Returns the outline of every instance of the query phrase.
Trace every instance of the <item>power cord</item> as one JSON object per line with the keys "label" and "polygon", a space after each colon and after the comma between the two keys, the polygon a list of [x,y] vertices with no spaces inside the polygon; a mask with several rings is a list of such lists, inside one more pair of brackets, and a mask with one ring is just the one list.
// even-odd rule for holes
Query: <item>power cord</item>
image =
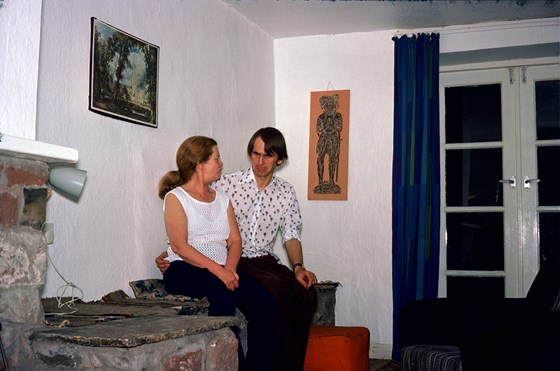
{"label": "power cord", "polygon": [[[54,264],[49,255],[47,250],[47,257],[49,261],[57,273],[62,279],[66,284],[60,287],[57,291],[57,298],[56,296],[58,307],[59,309],[65,307],[69,308],[72,312],[50,313],[47,314],[51,315],[58,315],[60,316],[65,315],[72,314],[78,311],[78,309],[75,304],[77,301],[81,301],[84,295],[83,291],[77,286],[73,283],[66,280],[59,271]],[[64,296],[70,287],[71,290],[70,300],[63,302]],[[79,297],[75,296],[75,290],[79,291],[80,295]]]}

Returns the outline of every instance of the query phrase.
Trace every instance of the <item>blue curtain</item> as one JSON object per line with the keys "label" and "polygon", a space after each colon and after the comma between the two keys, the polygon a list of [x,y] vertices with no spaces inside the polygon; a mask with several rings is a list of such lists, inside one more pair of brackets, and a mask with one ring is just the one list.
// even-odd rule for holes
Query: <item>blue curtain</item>
{"label": "blue curtain", "polygon": [[440,195],[439,116],[439,34],[421,34],[410,37],[406,36],[392,38],[395,43],[394,56],[394,138],[392,204],[392,260],[393,282],[393,359],[400,360],[400,311],[403,305],[414,300],[437,297],[439,258]]}

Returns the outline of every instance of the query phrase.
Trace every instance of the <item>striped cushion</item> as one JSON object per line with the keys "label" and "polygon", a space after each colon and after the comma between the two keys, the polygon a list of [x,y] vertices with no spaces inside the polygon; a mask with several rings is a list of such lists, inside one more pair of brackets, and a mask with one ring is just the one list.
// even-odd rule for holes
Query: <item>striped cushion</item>
{"label": "striped cushion", "polygon": [[402,371],[431,371],[435,370],[442,371],[461,371],[461,366],[460,351],[459,347],[438,345],[423,345],[415,345],[404,347],[401,354],[401,367]]}
{"label": "striped cushion", "polygon": [[552,302],[551,310],[554,311],[560,311],[560,290],[559,290],[553,303]]}

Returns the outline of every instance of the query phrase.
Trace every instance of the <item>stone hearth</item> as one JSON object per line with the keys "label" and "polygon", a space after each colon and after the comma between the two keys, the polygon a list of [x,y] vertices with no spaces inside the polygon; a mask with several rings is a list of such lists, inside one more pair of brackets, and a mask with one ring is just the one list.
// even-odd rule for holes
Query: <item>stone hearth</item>
{"label": "stone hearth", "polygon": [[243,321],[235,317],[184,316],[176,315],[157,314],[118,320],[83,326],[49,329],[34,332],[31,337],[35,360],[32,368],[36,370],[54,370],[62,368],[85,369],[89,368],[135,370],[164,370],[223,371],[236,370],[238,365],[237,348],[237,340],[230,327],[243,325]]}

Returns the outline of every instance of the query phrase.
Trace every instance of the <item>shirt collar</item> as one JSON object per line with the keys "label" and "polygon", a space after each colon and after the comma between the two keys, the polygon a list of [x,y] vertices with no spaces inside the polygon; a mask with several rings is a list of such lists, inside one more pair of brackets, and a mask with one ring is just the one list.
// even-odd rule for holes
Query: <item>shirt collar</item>
{"label": "shirt collar", "polygon": [[[239,180],[240,183],[249,183],[253,182],[256,186],[256,180],[252,168],[249,168],[248,170],[243,173]],[[277,182],[277,177],[275,171],[272,176],[271,180],[267,187],[271,185],[272,184],[276,184]]]}
{"label": "shirt collar", "polygon": [[247,183],[256,182],[252,168],[247,169],[249,170],[244,171],[239,179],[239,182],[242,183]]}

